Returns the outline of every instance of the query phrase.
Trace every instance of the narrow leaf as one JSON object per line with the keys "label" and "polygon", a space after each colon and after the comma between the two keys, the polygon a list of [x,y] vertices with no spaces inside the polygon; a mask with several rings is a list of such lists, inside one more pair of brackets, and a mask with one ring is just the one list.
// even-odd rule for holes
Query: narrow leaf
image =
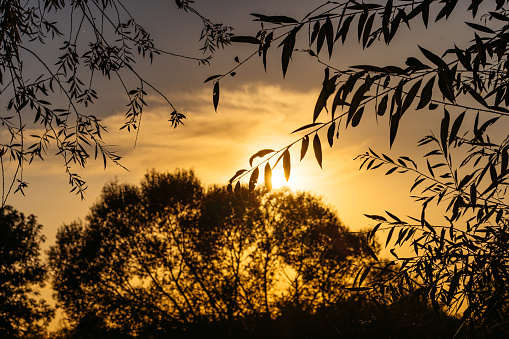
{"label": "narrow leaf", "polygon": [[266,188],[270,191],[272,188],[272,170],[270,164],[267,162],[265,166],[264,175],[264,180]]}
{"label": "narrow leaf", "polygon": [[258,180],[259,174],[259,169],[257,166],[252,172],[249,182],[249,192],[255,191],[254,190]]}
{"label": "narrow leaf", "polygon": [[249,163],[251,167],[252,165],[253,160],[257,157],[264,157],[266,155],[274,152],[274,150],[270,149],[264,149],[259,151],[250,157],[249,162]]}
{"label": "narrow leaf", "polygon": [[284,151],[283,156],[283,167],[285,175],[286,181],[288,182],[290,175],[291,170],[291,166],[290,153],[288,148]]}
{"label": "narrow leaf", "polygon": [[309,138],[306,134],[302,140],[301,150],[300,161],[303,159],[307,151],[309,143]]}
{"label": "narrow leaf", "polygon": [[328,142],[331,148],[333,145],[334,136],[336,124],[334,120],[329,127],[327,132],[327,136]]}
{"label": "narrow leaf", "polygon": [[219,101],[219,81],[218,81],[216,82],[215,82],[213,90],[213,103],[215,111],[217,112],[217,109]]}
{"label": "narrow leaf", "polygon": [[319,140],[318,134],[315,134],[313,142],[313,146],[315,157],[320,167],[321,169],[322,167],[322,152],[320,138]]}

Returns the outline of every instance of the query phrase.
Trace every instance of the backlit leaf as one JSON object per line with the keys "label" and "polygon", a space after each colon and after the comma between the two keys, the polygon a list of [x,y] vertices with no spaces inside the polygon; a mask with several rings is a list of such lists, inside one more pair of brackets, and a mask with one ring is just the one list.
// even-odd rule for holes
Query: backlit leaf
{"label": "backlit leaf", "polygon": [[267,162],[265,166],[264,173],[264,180],[266,188],[270,191],[272,188],[272,170],[270,164]]}
{"label": "backlit leaf", "polygon": [[308,124],[297,129],[290,133],[291,134],[307,129],[311,128],[316,126],[323,125],[323,123],[310,123],[312,124]]}
{"label": "backlit leaf", "polygon": [[248,171],[245,169],[240,169],[242,170],[238,170],[235,175],[231,178],[230,178],[229,182],[231,183],[238,177],[244,173]]}
{"label": "backlit leaf", "polygon": [[313,142],[313,146],[315,157],[320,167],[322,168],[322,152],[320,138],[319,140],[318,134],[315,134]]}
{"label": "backlit leaf", "polygon": [[309,143],[309,138],[306,134],[302,140],[301,150],[300,161],[303,159],[307,151]]}
{"label": "backlit leaf", "polygon": [[275,152],[274,150],[270,149],[264,149],[259,151],[250,157],[249,162],[250,166],[252,166],[252,164],[253,160],[257,157],[263,157],[268,154]]}
{"label": "backlit leaf", "polygon": [[259,169],[257,166],[252,172],[249,182],[249,192],[255,191],[254,190],[256,185],[259,177]]}
{"label": "backlit leaf", "polygon": [[288,182],[290,175],[291,170],[291,166],[290,153],[288,148],[284,151],[283,156],[283,167],[285,175],[286,181]]}

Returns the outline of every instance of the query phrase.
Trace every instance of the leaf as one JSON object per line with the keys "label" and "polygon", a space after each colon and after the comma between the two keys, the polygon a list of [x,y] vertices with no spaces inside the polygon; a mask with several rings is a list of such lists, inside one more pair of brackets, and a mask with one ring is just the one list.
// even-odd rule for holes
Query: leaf
{"label": "leaf", "polygon": [[319,140],[318,134],[315,134],[313,142],[313,146],[315,157],[320,167],[321,169],[322,167],[322,152],[320,138]]}
{"label": "leaf", "polygon": [[237,199],[241,199],[242,197],[241,192],[241,188],[240,181],[237,181],[237,182],[234,189],[234,193],[237,198]]}
{"label": "leaf", "polygon": [[388,235],[386,241],[385,247],[387,247],[391,239],[395,229],[395,226],[393,226],[390,230]]}
{"label": "leaf", "polygon": [[377,113],[379,116],[383,116],[384,115],[387,108],[388,98],[388,94],[386,94],[381,100],[378,106]]}
{"label": "leaf", "polygon": [[255,191],[254,190],[258,180],[259,174],[259,169],[257,166],[252,172],[249,182],[249,192]]}
{"label": "leaf", "polygon": [[393,4],[393,0],[388,0],[386,5],[384,11],[382,19],[382,31],[384,36],[384,40],[387,44],[389,41],[389,23],[392,12]]}
{"label": "leaf", "polygon": [[329,17],[327,17],[325,24],[325,28],[329,56],[329,60],[332,54],[334,42],[334,34],[333,25]]}
{"label": "leaf", "polygon": [[401,114],[403,114],[410,106],[414,99],[417,94],[417,93],[420,88],[422,81],[423,80],[419,80],[412,86],[410,90],[406,96],[401,109]]}
{"label": "leaf", "polygon": [[399,123],[401,116],[397,113],[393,115],[392,115],[390,119],[390,146],[391,148],[393,144],[396,136],[399,125]]}
{"label": "leaf", "polygon": [[359,124],[363,114],[365,106],[363,106],[359,108],[353,117],[351,123],[352,127],[356,127]]}
{"label": "leaf", "polygon": [[206,83],[217,78],[223,76],[221,75],[214,75],[209,77],[203,82]]}
{"label": "leaf", "polygon": [[439,88],[444,97],[448,99],[450,102],[455,103],[455,98],[452,83],[450,80],[443,71],[439,70],[438,74],[439,78],[438,82]]}
{"label": "leaf", "polygon": [[327,34],[325,25],[323,25],[320,29],[318,34],[317,41],[317,54],[319,54],[323,45],[324,41],[325,43],[326,34]]}
{"label": "leaf", "polygon": [[288,148],[284,151],[283,156],[283,167],[285,175],[286,181],[288,182],[290,175],[291,170],[291,166],[290,153]]}
{"label": "leaf", "polygon": [[474,23],[469,22],[465,22],[467,25],[474,29],[482,32],[491,34],[495,34],[495,30],[494,32],[491,28]]}
{"label": "leaf", "polygon": [[270,191],[272,188],[272,170],[270,165],[268,161],[265,166],[264,175],[264,180],[266,188]]}
{"label": "leaf", "polygon": [[267,71],[267,66],[266,68],[267,62],[267,51],[269,48],[271,44],[273,37],[273,32],[271,32],[265,37],[265,41],[263,46],[262,55],[262,59],[264,67],[264,70]]}
{"label": "leaf", "polygon": [[296,35],[298,31],[302,26],[301,24],[293,29],[283,41],[282,61],[283,77],[285,77],[288,67],[289,62],[291,58],[295,46],[296,36]]}
{"label": "leaf", "polygon": [[254,37],[248,36],[233,36],[231,37],[230,38],[230,42],[243,43],[255,44],[260,45],[263,43],[258,39]]}
{"label": "leaf", "polygon": [[342,43],[344,44],[351,22],[353,21],[354,15],[349,15],[344,21],[341,29],[338,33],[336,37],[336,41],[340,36],[342,39]]}
{"label": "leaf", "polygon": [[351,101],[348,115],[347,122],[348,123],[350,122],[357,111],[358,108],[361,102],[364,97],[364,95],[367,91],[369,88],[369,84],[365,83],[358,88]]}
{"label": "leaf", "polygon": [[323,125],[323,123],[310,123],[312,124],[308,124],[297,129],[290,133],[291,134],[301,131],[306,129],[311,128],[315,126]]}
{"label": "leaf", "polygon": [[489,13],[492,17],[497,19],[501,21],[509,21],[509,17],[500,13],[496,12],[489,12]]}
{"label": "leaf", "polygon": [[290,24],[296,24],[300,22],[295,19],[287,16],[269,16],[261,14],[253,13],[251,13],[251,15],[256,17],[257,18],[253,21],[259,21],[277,24],[285,24],[283,23]]}
{"label": "leaf", "polygon": [[419,46],[418,46],[425,57],[436,65],[440,68],[445,69],[449,69],[446,63],[439,57],[433,53]]}
{"label": "leaf", "polygon": [[318,21],[316,21],[313,27],[313,31],[311,35],[311,41],[310,39],[311,44],[315,41],[316,37],[317,37],[320,30],[320,22]]}
{"label": "leaf", "polygon": [[444,117],[441,122],[440,139],[442,147],[442,150],[444,154],[444,157],[447,158],[448,139],[450,116],[449,112],[445,109],[444,110]]}
{"label": "leaf", "polygon": [[309,138],[306,134],[302,140],[301,150],[300,161],[303,159],[307,151],[309,143]]}
{"label": "leaf", "polygon": [[331,148],[333,145],[334,136],[336,124],[334,120],[329,127],[327,132],[327,136],[328,142]]}
{"label": "leaf", "polygon": [[362,40],[363,47],[366,47],[368,39],[371,33],[371,31],[376,13],[374,14],[372,14],[368,19],[364,28],[363,35],[363,42]]}
{"label": "leaf", "polygon": [[449,145],[451,145],[454,141],[456,138],[460,128],[465,115],[466,110],[465,112],[461,113],[455,120],[451,129],[450,135],[449,138]]}
{"label": "leaf", "polygon": [[268,154],[275,152],[274,150],[270,149],[264,149],[259,151],[250,157],[249,162],[250,166],[252,166],[252,164],[253,160],[257,157],[263,157]]}
{"label": "leaf", "polygon": [[231,183],[238,177],[242,174],[248,171],[245,169],[240,169],[242,170],[238,170],[235,175],[231,178],[230,178],[229,182]]}
{"label": "leaf", "polygon": [[419,103],[417,107],[417,110],[421,109],[427,106],[430,101],[431,101],[432,95],[432,90],[434,85],[435,77],[434,75],[426,84],[423,89],[421,93],[421,97]]}
{"label": "leaf", "polygon": [[363,214],[367,217],[374,220],[380,221],[387,222],[387,219],[385,217],[377,215],[375,215]]}
{"label": "leaf", "polygon": [[470,186],[470,200],[472,207],[475,207],[477,198],[477,191],[475,185],[472,183]]}
{"label": "leaf", "polygon": [[362,34],[369,12],[366,7],[364,10],[362,14],[360,15],[358,23],[358,40],[360,43],[362,35]]}
{"label": "leaf", "polygon": [[379,262],[379,260],[376,255],[375,253],[367,243],[365,246],[365,248],[370,256],[376,261]]}
{"label": "leaf", "polygon": [[219,101],[219,81],[215,82],[213,90],[213,103],[215,111],[217,112],[217,109]]}
{"label": "leaf", "polygon": [[[315,105],[313,117],[313,122],[315,122],[322,110],[326,105],[327,99],[328,99],[330,95],[334,93],[336,87],[335,83],[338,77],[338,75],[336,75],[331,78],[325,80],[322,89]],[[326,75],[328,77],[327,72]],[[325,70],[328,71],[328,69]]]}

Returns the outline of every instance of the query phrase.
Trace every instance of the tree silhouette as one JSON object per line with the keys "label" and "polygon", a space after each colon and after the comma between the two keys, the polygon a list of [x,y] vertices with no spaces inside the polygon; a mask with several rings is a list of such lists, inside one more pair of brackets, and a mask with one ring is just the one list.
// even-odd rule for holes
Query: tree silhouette
{"label": "tree silhouette", "polygon": [[372,262],[363,237],[351,232],[340,222],[335,213],[316,197],[307,193],[295,193],[285,190],[270,193],[257,190],[250,194],[243,188],[244,199],[238,200],[217,188],[204,189],[192,172],[160,173],[152,171],[145,176],[140,186],[111,183],[105,186],[100,199],[92,208],[85,221],[65,225],[59,230],[56,245],[50,249],[50,264],[54,272],[53,283],[59,305],[63,308],[72,324],[78,324],[91,318],[101,318],[108,327],[128,334],[167,333],[196,330],[196,326],[208,324],[233,331],[239,326],[244,331],[255,328],[259,322],[269,322],[286,314],[315,313],[350,297],[352,293],[346,286],[360,267]]}
{"label": "tree silhouette", "polygon": [[[251,170],[241,169],[231,178],[228,188],[232,191],[242,177],[248,176],[253,190],[263,167],[268,188],[273,167],[281,163],[288,179],[291,170],[290,151],[300,146],[301,159],[305,156],[311,140],[315,157],[320,167],[322,163],[322,139],[333,147],[340,127],[353,129],[370,116],[388,123],[389,145],[396,143],[401,121],[406,119],[410,110],[426,113],[442,107],[443,117],[431,134],[424,133],[418,145],[429,149],[423,153],[424,166],[410,157],[387,155],[371,149],[358,157],[362,167],[369,169],[386,168],[386,174],[407,173],[415,176],[415,182],[410,189],[416,201],[422,205],[421,215],[404,220],[391,213],[387,216],[367,215],[377,223],[374,230],[367,235],[370,240],[382,231],[391,253],[393,261],[380,267],[381,271],[392,270],[395,274],[389,279],[375,284],[370,292],[392,298],[416,294],[426,296],[438,314],[441,309],[460,316],[462,325],[468,324],[473,331],[480,329],[489,335],[507,335],[509,331],[508,315],[509,293],[508,287],[507,220],[506,182],[509,174],[509,137],[503,126],[509,110],[507,43],[509,39],[507,1],[468,0],[468,8],[459,6],[457,0],[434,1],[430,0],[416,1],[389,0],[381,2],[338,1],[324,3],[299,20],[282,15],[252,14],[254,20],[262,22],[262,29],[252,36],[233,36],[230,41],[256,45],[250,58],[259,55],[265,67],[267,52],[280,47],[283,76],[289,71],[292,58],[299,52],[308,54],[318,63],[325,67],[325,76],[309,123],[293,131],[306,134],[279,150],[263,149],[250,158]],[[353,65],[345,70],[324,59],[341,52],[339,47],[353,32],[364,49],[379,43],[390,44],[401,29],[422,20],[426,28],[453,15],[470,15],[474,18],[465,22],[465,29],[471,33],[472,40],[461,46],[455,44],[445,51],[432,51],[419,45],[420,55],[408,55],[404,65]],[[432,224],[427,217],[428,208],[432,203],[444,208],[445,224]],[[395,249],[403,246],[413,250],[413,257],[399,257]],[[227,73],[213,77],[215,94]],[[213,95],[214,107],[218,107],[218,98]],[[252,164],[260,156],[264,161]]]}
{"label": "tree silhouette", "polygon": [[47,274],[47,269],[42,263],[40,257],[40,245],[45,239],[40,233],[42,228],[37,222],[33,215],[26,217],[9,206],[4,206],[0,211],[0,331],[5,338],[30,338],[44,335],[45,330],[53,315],[53,311],[45,301],[36,298],[39,292],[36,286],[43,287]]}

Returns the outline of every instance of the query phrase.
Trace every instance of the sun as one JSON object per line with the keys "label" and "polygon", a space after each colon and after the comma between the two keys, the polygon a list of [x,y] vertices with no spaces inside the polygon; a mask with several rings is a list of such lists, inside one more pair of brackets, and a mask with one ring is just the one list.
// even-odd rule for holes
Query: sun
{"label": "sun", "polygon": [[289,182],[287,182],[285,177],[283,168],[282,167],[280,168],[276,168],[272,170],[272,188],[274,189],[278,189],[282,187],[285,187],[292,188],[292,185],[295,180],[291,175],[288,181]]}

